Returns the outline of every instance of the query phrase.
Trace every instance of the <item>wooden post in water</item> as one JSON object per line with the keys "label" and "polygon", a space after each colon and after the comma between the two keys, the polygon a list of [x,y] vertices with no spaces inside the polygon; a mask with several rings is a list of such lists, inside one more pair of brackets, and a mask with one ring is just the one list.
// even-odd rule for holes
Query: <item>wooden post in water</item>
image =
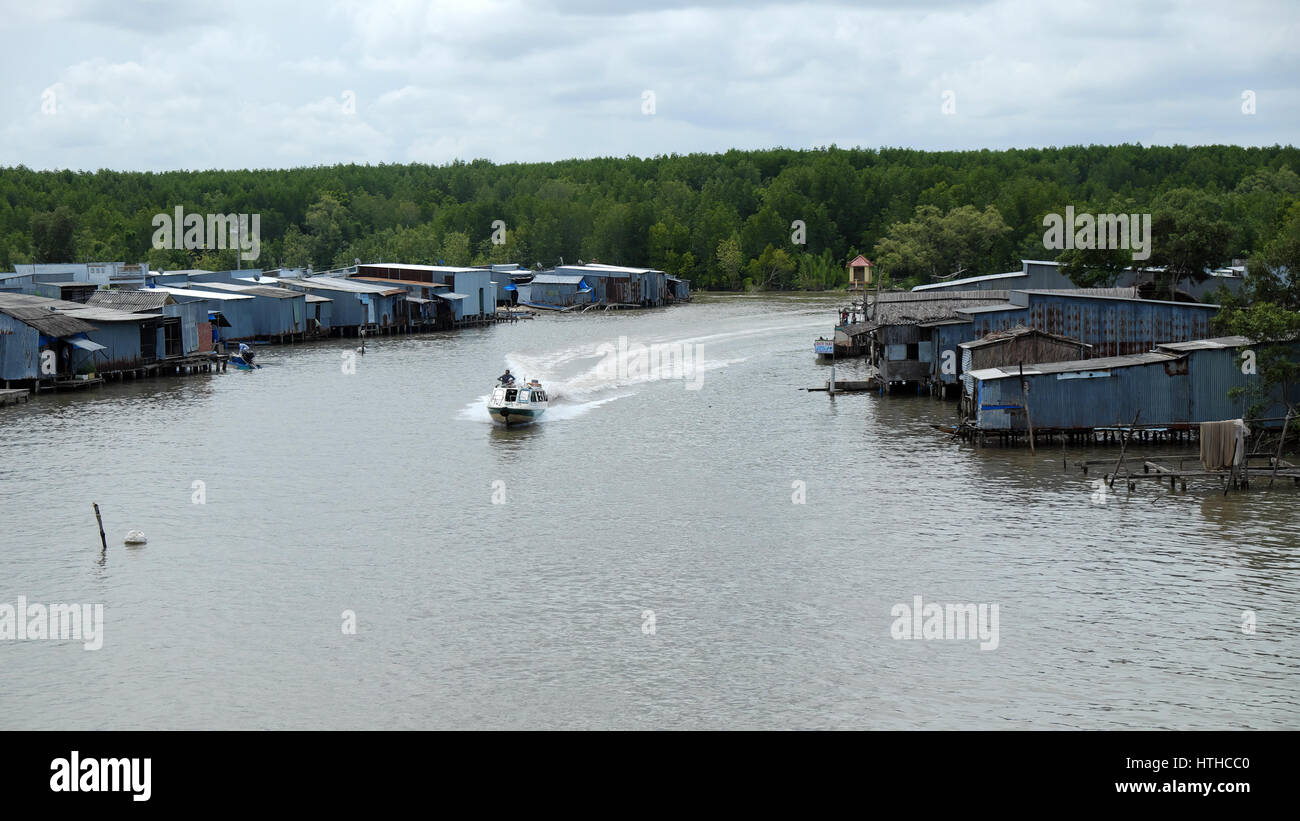
{"label": "wooden post in water", "polygon": [[1119,459],[1111,476],[1109,486],[1113,487],[1114,480],[1119,469],[1122,465],[1128,441],[1131,437],[1132,430],[1136,425],[1140,416],[1140,408],[1136,413],[1133,421],[1128,432],[1122,439]]}
{"label": "wooden post in water", "polygon": [[1031,455],[1036,455],[1035,450],[1033,425],[1027,398],[1027,385],[1024,380],[1023,367],[1023,361],[1019,365],[1019,373],[1022,398],[1022,402],[1026,415]]}
{"label": "wooden post in water", "polygon": [[102,523],[102,519],[99,507],[97,503],[93,503],[93,507],[95,512],[101,538],[102,551],[106,553],[106,538]]}
{"label": "wooden post in water", "polygon": [[1272,475],[1270,479],[1269,488],[1271,489],[1276,478],[1279,464],[1283,450],[1284,441],[1291,414],[1289,407],[1282,428],[1277,452],[1275,456]]}

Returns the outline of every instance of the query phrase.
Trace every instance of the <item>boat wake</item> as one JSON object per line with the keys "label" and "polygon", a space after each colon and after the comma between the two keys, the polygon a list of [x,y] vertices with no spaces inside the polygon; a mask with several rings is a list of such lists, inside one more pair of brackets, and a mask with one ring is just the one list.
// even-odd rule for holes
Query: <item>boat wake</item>
{"label": "boat wake", "polygon": [[[564,421],[580,417],[599,407],[621,399],[636,395],[653,382],[682,382],[664,373],[637,372],[624,365],[622,371],[597,345],[588,345],[543,355],[511,354],[505,357],[505,366],[522,379],[538,379],[545,387],[550,403],[543,421]],[[747,356],[713,360],[702,354],[685,369],[685,381],[692,382],[697,376],[747,361]],[[490,394],[484,394],[466,406],[459,415],[461,419],[491,423],[491,417],[486,408]]]}

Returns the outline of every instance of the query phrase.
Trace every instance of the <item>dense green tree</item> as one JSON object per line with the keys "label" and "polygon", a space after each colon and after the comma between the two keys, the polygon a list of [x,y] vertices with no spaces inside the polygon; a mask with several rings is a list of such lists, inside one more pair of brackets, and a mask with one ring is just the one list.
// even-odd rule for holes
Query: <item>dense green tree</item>
{"label": "dense green tree", "polygon": [[[188,213],[259,214],[263,267],[311,264],[318,269],[364,260],[511,261],[530,267],[586,260],[655,266],[690,279],[696,289],[743,287],[746,277],[777,287],[820,287],[826,251],[839,267],[852,247],[869,252],[895,284],[912,284],[957,273],[993,273],[1018,268],[1020,258],[1057,258],[1058,252],[1044,248],[1042,218],[1074,204],[1078,211],[1153,214],[1161,287],[1170,287],[1233,259],[1261,260],[1266,245],[1274,244],[1300,194],[1300,151],[1293,147],[1169,146],[1118,145],[958,152],[903,149],[785,149],[496,165],[480,160],[442,165],[346,165],[275,170],[178,171],[161,173],[36,171],[21,166],[0,169],[0,269],[35,260],[147,261],[156,268],[230,264],[219,249],[153,249],[151,218],[181,206]],[[1062,261],[1087,282],[1106,282],[1119,262],[1111,254],[1062,254]],[[509,226],[505,245],[484,245],[497,218]],[[761,260],[771,265],[780,249],[794,267],[774,277]],[[795,220],[803,222],[803,245],[791,239]]]}
{"label": "dense green tree", "polygon": [[1221,203],[1210,193],[1180,187],[1168,192],[1159,200],[1151,222],[1151,257],[1145,264],[1156,268],[1155,278],[1158,288],[1167,289],[1170,300],[1174,299],[1178,284],[1183,281],[1202,282],[1214,268],[1225,262],[1232,231],[1231,226],[1223,219]]}
{"label": "dense green tree", "polygon": [[741,284],[741,273],[744,260],[738,239],[734,236],[723,239],[719,242],[716,251],[717,266],[722,275],[721,286],[734,290],[739,288]]}
{"label": "dense green tree", "polygon": [[895,279],[919,284],[953,276],[970,276],[982,273],[993,273],[992,249],[1010,230],[995,207],[990,205],[981,210],[969,205],[959,206],[944,213],[935,205],[922,205],[917,207],[912,220],[892,224],[887,235],[875,245],[876,262]]}
{"label": "dense green tree", "polygon": [[31,217],[31,228],[32,244],[36,262],[70,262],[76,260],[76,219],[71,208],[66,205],[60,205],[53,210],[36,214]]}

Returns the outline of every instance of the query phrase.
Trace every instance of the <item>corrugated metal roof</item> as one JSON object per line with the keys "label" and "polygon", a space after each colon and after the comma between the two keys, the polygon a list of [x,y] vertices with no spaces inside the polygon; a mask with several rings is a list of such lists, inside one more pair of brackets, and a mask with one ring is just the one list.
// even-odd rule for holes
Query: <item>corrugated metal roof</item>
{"label": "corrugated metal roof", "polygon": [[92,294],[85,304],[89,306],[109,307],[132,312],[139,311],[156,311],[168,304],[173,304],[177,301],[170,293],[156,289],[141,289],[137,290],[99,290]]}
{"label": "corrugated metal roof", "polygon": [[159,313],[131,312],[118,310],[110,307],[94,306],[82,306],[77,309],[62,310],[62,313],[93,322],[137,322],[147,319],[163,318],[163,314]]}
{"label": "corrugated metal roof", "polygon": [[34,305],[8,305],[0,304],[0,312],[8,315],[34,328],[41,334],[52,337],[64,337],[83,332],[96,330],[94,326],[80,319],[72,317],[61,311],[54,311],[47,308]]}
{"label": "corrugated metal roof", "polygon": [[579,275],[538,274],[531,280],[533,284],[553,284],[578,285],[583,282],[583,277]]}
{"label": "corrugated metal roof", "polygon": [[106,350],[107,346],[95,342],[88,339],[80,338],[73,338],[68,340],[70,344],[81,349],[93,352],[101,350]]}
{"label": "corrugated metal roof", "polygon": [[1028,276],[1025,272],[1020,270],[1006,273],[983,275],[945,281],[916,286],[912,290],[913,292],[926,291],[949,287],[956,285]]}
{"label": "corrugated metal roof", "polygon": [[448,292],[438,292],[433,295],[437,298],[448,300],[461,300],[466,299],[468,295]]}
{"label": "corrugated metal roof", "polygon": [[589,276],[607,278],[629,278],[633,274],[644,274],[649,269],[637,269],[610,267],[595,265],[566,265],[558,267],[554,270],[577,271]]}
{"label": "corrugated metal roof", "polygon": [[390,284],[408,288],[412,286],[430,288],[450,288],[451,286],[445,283],[430,282],[415,280],[406,280],[366,276],[359,276],[349,278],[353,280],[358,280],[369,283],[379,283]]}
{"label": "corrugated metal roof", "polygon": [[1134,296],[1114,295],[1106,292],[1115,291],[1137,291],[1137,288],[1097,288],[1095,289],[1018,289],[1014,292],[1028,294],[1047,294],[1068,296],[1087,299],[1117,300],[1148,303],[1176,305],[1186,307],[1218,310],[1221,306],[1215,304],[1193,302],[1162,300],[1149,300]]}
{"label": "corrugated metal roof", "polygon": [[970,324],[970,319],[963,317],[956,318],[947,318],[925,322],[917,323],[919,327],[929,328],[950,325],[955,325]]}
{"label": "corrugated metal roof", "polygon": [[[248,295],[219,291],[214,291],[158,285],[153,290],[165,291],[174,295],[216,300],[250,300],[254,298]],[[206,285],[211,283],[203,283]]]}
{"label": "corrugated metal roof", "polygon": [[405,292],[405,288],[393,288],[351,279],[346,279],[335,277],[313,277],[304,279],[285,279],[281,282],[302,287],[342,292],[384,295],[397,295]]}
{"label": "corrugated metal roof", "polygon": [[1243,336],[1230,336],[1210,339],[1196,340],[1178,343],[1165,343],[1157,345],[1158,350],[1185,351],[1242,347],[1254,344],[1253,340]]}
{"label": "corrugated metal roof", "polygon": [[1088,297],[1108,297],[1124,299],[1139,299],[1139,287],[1108,287],[1106,288],[1020,289],[1013,289],[1019,292],[1037,294],[1053,294]]}
{"label": "corrugated metal roof", "polygon": [[315,294],[308,293],[304,294],[306,303],[311,303],[332,302],[333,300],[327,297],[320,296]]}
{"label": "corrugated metal roof", "polygon": [[1009,329],[992,332],[977,340],[959,343],[959,347],[966,349],[976,349],[1014,339],[1018,337],[1029,335],[1036,335],[1074,345],[1079,345],[1091,349],[1093,346],[1065,336],[1020,325]]}
{"label": "corrugated metal roof", "polygon": [[0,307],[13,306],[36,306],[48,310],[62,310],[85,307],[82,303],[21,293],[6,293],[0,295]]}
{"label": "corrugated metal roof", "polygon": [[958,312],[964,314],[974,314],[998,311],[1023,310],[1027,310],[1027,306],[1020,306],[1004,302],[1002,303],[979,306],[967,306],[955,309]]}
{"label": "corrugated metal roof", "polygon": [[640,268],[624,266],[620,266],[598,263],[588,263],[584,265],[567,266],[560,266],[567,269],[570,268],[582,268],[626,274],[662,273],[656,269]]}
{"label": "corrugated metal roof", "polygon": [[484,268],[430,265],[398,263],[363,263],[358,268],[358,273],[362,269],[384,268],[405,270],[456,273],[483,272],[489,270]]}
{"label": "corrugated metal roof", "polygon": [[1010,290],[970,290],[968,291],[924,292],[904,291],[883,291],[879,295],[870,294],[869,303],[874,304],[878,299],[881,304],[896,302],[921,302],[979,300],[985,301],[992,300],[1000,300],[1005,301],[1009,298]]}
{"label": "corrugated metal roof", "polygon": [[290,289],[264,285],[207,282],[199,283],[205,289],[213,289],[224,292],[281,299],[290,299],[302,296],[301,292],[294,291]]}
{"label": "corrugated metal roof", "polygon": [[873,327],[892,325],[915,325],[950,319],[960,319],[959,310],[977,306],[1001,305],[1006,303],[1008,293],[1004,291],[983,291],[913,292],[909,291],[887,292],[872,297],[867,312],[875,314],[869,324]]}
{"label": "corrugated metal roof", "polygon": [[270,286],[251,286],[243,289],[243,293],[260,296],[281,299],[291,299],[304,296],[304,294],[290,289]]}
{"label": "corrugated metal roof", "polygon": [[[1025,367],[1023,372],[1024,376],[1047,374],[1098,371],[1177,360],[1182,356],[1157,351],[1148,353],[1051,363],[1038,363]],[[972,379],[987,381],[1020,376],[1020,371],[1015,368],[1007,369],[999,367],[994,367],[967,372]]]}

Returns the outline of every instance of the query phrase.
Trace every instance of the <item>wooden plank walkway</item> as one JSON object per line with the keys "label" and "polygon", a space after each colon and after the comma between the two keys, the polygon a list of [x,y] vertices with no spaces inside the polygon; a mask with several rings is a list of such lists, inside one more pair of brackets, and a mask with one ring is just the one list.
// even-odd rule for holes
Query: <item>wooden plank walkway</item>
{"label": "wooden plank walkway", "polygon": [[0,389],[0,408],[7,405],[30,401],[30,392],[25,389]]}

